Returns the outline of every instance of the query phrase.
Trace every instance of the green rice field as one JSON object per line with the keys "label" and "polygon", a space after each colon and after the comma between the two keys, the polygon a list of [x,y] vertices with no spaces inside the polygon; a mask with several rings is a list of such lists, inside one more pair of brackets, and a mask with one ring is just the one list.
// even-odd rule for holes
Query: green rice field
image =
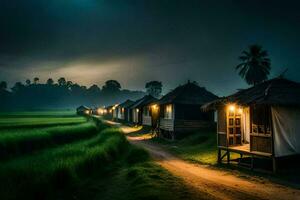
{"label": "green rice field", "polygon": [[[0,188],[1,200],[10,199],[122,199],[183,199],[191,199],[193,192],[186,188],[179,179],[173,176],[152,162],[147,152],[130,145],[122,133],[118,129],[110,127],[102,123],[100,119],[80,117],[71,112],[34,112],[0,113]],[[172,191],[167,189],[172,187]]]}

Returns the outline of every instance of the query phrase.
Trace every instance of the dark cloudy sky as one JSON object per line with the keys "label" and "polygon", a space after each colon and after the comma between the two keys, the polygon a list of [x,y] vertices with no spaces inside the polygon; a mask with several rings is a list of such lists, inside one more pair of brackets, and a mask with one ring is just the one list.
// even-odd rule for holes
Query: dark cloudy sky
{"label": "dark cloudy sky", "polygon": [[62,76],[81,84],[90,85],[95,83],[101,86],[106,79],[116,79],[120,81],[123,87],[133,89],[143,89],[145,82],[151,80],[161,80],[165,86],[165,91],[189,80],[195,80],[212,91],[220,95],[226,95],[238,88],[247,87],[234,70],[238,62],[237,58],[242,50],[251,44],[258,43],[269,51],[272,62],[272,78],[288,67],[287,77],[293,80],[300,81],[300,3],[296,0],[223,0],[191,1],[161,0],[58,0],[0,0],[0,80],[5,80],[11,85],[15,82],[38,76],[44,82],[49,76],[56,79]]}

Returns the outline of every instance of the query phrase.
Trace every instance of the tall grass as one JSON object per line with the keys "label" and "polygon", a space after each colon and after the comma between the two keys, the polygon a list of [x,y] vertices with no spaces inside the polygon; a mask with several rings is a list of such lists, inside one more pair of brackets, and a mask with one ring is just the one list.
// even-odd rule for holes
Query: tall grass
{"label": "tall grass", "polygon": [[[58,198],[62,195],[71,194],[65,191],[76,191],[81,178],[92,174],[97,171],[105,171],[104,169],[113,162],[128,149],[129,145],[125,137],[116,130],[114,129],[105,129],[98,135],[90,139],[71,144],[64,145],[53,149],[47,149],[35,155],[26,156],[3,163],[0,167],[0,193],[4,199],[16,199],[20,198],[37,199],[49,199]],[[64,199],[68,197],[65,195]]]}
{"label": "tall grass", "polygon": [[25,128],[40,128],[52,126],[63,125],[72,125],[80,123],[83,123],[87,121],[86,118],[82,117],[74,116],[49,116],[51,117],[39,116],[23,117],[17,116],[11,117],[5,116],[7,117],[0,117],[0,130],[6,129]]}
{"label": "tall grass", "polygon": [[165,147],[175,154],[182,158],[186,160],[203,164],[212,165],[217,165],[217,141],[216,137],[215,130],[207,129],[203,129],[196,132],[191,133],[184,137],[178,140],[172,141],[167,141],[163,139],[159,138],[152,138],[153,142],[163,143]]}
{"label": "tall grass", "polygon": [[0,136],[0,159],[5,159],[10,158],[14,156],[26,154],[38,150],[46,148],[57,145],[63,144],[77,140],[87,138],[97,134],[98,130],[97,126],[92,122],[81,124],[70,126],[71,125],[63,126],[59,126],[47,128],[39,129],[38,128],[32,129],[14,129],[2,130]]}

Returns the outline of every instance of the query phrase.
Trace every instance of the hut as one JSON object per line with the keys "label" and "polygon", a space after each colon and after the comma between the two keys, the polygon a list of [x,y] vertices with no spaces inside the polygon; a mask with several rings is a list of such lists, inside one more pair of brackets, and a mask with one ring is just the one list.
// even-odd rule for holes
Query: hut
{"label": "hut", "polygon": [[[129,117],[128,117],[130,122],[134,124],[142,125],[143,123],[143,111],[147,112],[147,109],[144,110],[144,108],[148,106],[148,104],[157,100],[157,99],[153,97],[150,95],[145,95],[145,96],[140,99],[139,99],[132,104],[132,105],[128,107],[129,111],[128,110]],[[145,118],[144,117],[144,122],[147,123],[147,119]],[[146,112],[145,115],[148,115]]]}
{"label": "hut", "polygon": [[91,115],[92,113],[92,109],[86,106],[83,105],[79,106],[76,110],[77,114],[80,115]]}
{"label": "hut", "polygon": [[113,117],[113,107],[114,107],[112,104],[111,106],[101,107],[97,108],[97,115],[99,115],[106,119],[112,119]]}
{"label": "hut", "polygon": [[150,97],[142,103],[140,104],[141,116],[142,119],[141,120],[142,125],[152,127],[153,130],[157,128],[158,126],[159,112],[158,99],[155,98],[151,96]]}
{"label": "hut", "polygon": [[112,118],[113,120],[117,120],[118,118],[118,104],[115,104],[112,108]]}
{"label": "hut", "polygon": [[129,107],[135,103],[134,101],[128,99],[124,102],[118,105],[116,109],[117,109],[117,119],[120,121],[124,122],[128,122],[129,120]]}
{"label": "hut", "polygon": [[254,157],[267,158],[272,160],[273,171],[276,172],[278,158],[300,154],[300,84],[280,77],[256,85],[247,89],[239,91],[232,95],[204,105],[203,109],[208,110],[213,109],[217,110],[217,129],[218,161],[221,162],[226,156],[228,164],[231,161],[230,154],[232,152],[240,154],[239,163],[242,159],[243,155],[250,157],[251,161],[248,165],[252,170],[254,167]]}
{"label": "hut", "polygon": [[197,130],[206,127],[214,125],[214,112],[204,112],[201,110],[201,106],[208,102],[212,101],[218,98],[217,96],[212,93],[208,91],[203,87],[198,86],[196,83],[189,82],[176,88],[161,98],[158,103],[160,106],[160,114],[159,127],[161,135],[169,138],[174,139],[180,136],[184,133]]}

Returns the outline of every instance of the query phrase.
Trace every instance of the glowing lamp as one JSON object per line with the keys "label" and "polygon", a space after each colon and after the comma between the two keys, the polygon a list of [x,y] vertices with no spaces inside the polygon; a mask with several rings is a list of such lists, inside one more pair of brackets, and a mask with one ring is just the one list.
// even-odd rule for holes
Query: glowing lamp
{"label": "glowing lamp", "polygon": [[136,112],[139,112],[139,109],[137,107]]}
{"label": "glowing lamp", "polygon": [[156,110],[157,109],[157,105],[155,103],[153,106],[152,104],[152,109]]}
{"label": "glowing lamp", "polygon": [[235,110],[235,106],[233,105],[229,105],[229,110],[230,112],[234,112]]}

